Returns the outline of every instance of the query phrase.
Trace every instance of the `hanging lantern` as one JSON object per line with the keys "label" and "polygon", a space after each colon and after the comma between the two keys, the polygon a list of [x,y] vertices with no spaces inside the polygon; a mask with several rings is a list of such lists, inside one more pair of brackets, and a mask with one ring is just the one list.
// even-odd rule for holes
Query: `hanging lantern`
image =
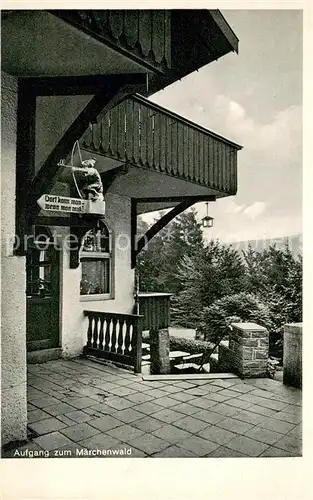
{"label": "hanging lantern", "polygon": [[206,216],[202,218],[202,224],[203,228],[208,228],[213,227],[213,224],[214,218],[210,217],[208,214],[208,202],[206,202]]}

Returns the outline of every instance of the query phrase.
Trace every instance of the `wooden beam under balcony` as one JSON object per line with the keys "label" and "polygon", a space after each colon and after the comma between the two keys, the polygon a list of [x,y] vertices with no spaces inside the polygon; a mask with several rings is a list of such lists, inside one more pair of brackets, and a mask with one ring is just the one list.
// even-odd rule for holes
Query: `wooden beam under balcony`
{"label": "wooden beam under balcony", "polygon": [[[120,78],[121,74],[106,74],[104,75],[95,75],[67,76],[45,77],[28,77],[24,79],[24,85],[31,89],[33,94],[37,96],[56,96],[79,95],[92,95],[98,93],[104,88],[116,85],[116,81]],[[141,73],[140,74],[134,73],[136,74],[128,74],[127,81],[127,85],[135,85],[137,92],[146,87],[146,75]]]}
{"label": "wooden beam under balcony", "polygon": [[133,269],[136,265],[136,257],[151,240],[158,233],[170,222],[177,216],[196,203],[202,201],[215,201],[215,196],[208,196],[204,198],[203,196],[194,196],[190,197],[186,197],[172,209],[163,216],[148,229],[147,231],[138,241],[136,240],[137,228],[136,200],[132,200],[131,213],[132,248],[131,263]]}

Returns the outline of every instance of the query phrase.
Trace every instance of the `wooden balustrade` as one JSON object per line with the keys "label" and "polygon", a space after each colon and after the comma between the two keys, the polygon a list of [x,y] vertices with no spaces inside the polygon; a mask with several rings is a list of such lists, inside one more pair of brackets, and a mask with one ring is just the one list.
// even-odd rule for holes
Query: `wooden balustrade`
{"label": "wooden balustrade", "polygon": [[153,171],[159,172],[212,189],[224,196],[235,194],[237,189],[237,151],[241,149],[240,146],[182,117],[137,95],[126,99],[106,113],[99,123],[93,124],[82,137],[80,143],[83,149],[116,159],[122,162]]}
{"label": "wooden balustrade", "polygon": [[106,359],[119,362],[125,365],[133,366],[135,373],[141,373],[142,341],[142,316],[129,314],[101,312],[95,311],[85,310],[84,313],[88,318],[87,342],[83,353]]}

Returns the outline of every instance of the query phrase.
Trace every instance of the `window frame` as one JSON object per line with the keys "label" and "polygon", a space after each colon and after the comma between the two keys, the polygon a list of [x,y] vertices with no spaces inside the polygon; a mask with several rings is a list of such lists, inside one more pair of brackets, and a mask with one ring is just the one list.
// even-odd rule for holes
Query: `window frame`
{"label": "window frame", "polygon": [[[80,272],[81,274],[80,279],[82,279],[82,262],[90,260],[97,260],[99,261],[108,260],[109,264],[109,270],[108,274],[109,282],[109,293],[87,294],[80,294],[80,302],[96,301],[105,300],[110,300],[114,299],[114,254],[112,240],[113,242],[113,234],[108,225],[103,223],[105,227],[100,227],[92,229],[87,231],[82,241],[80,253]],[[101,231],[105,228],[108,233],[109,243],[109,251],[107,252],[83,251],[85,239],[90,232],[95,231]]]}

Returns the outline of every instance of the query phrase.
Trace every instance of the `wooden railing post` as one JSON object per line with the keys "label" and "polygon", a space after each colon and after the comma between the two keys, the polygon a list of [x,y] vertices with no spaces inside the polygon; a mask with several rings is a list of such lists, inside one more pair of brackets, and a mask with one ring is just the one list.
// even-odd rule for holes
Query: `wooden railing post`
{"label": "wooden railing post", "polygon": [[132,332],[136,334],[135,338],[136,342],[135,347],[135,362],[134,369],[135,373],[141,373],[142,353],[142,335],[143,317],[139,316],[136,322],[136,331]]}

